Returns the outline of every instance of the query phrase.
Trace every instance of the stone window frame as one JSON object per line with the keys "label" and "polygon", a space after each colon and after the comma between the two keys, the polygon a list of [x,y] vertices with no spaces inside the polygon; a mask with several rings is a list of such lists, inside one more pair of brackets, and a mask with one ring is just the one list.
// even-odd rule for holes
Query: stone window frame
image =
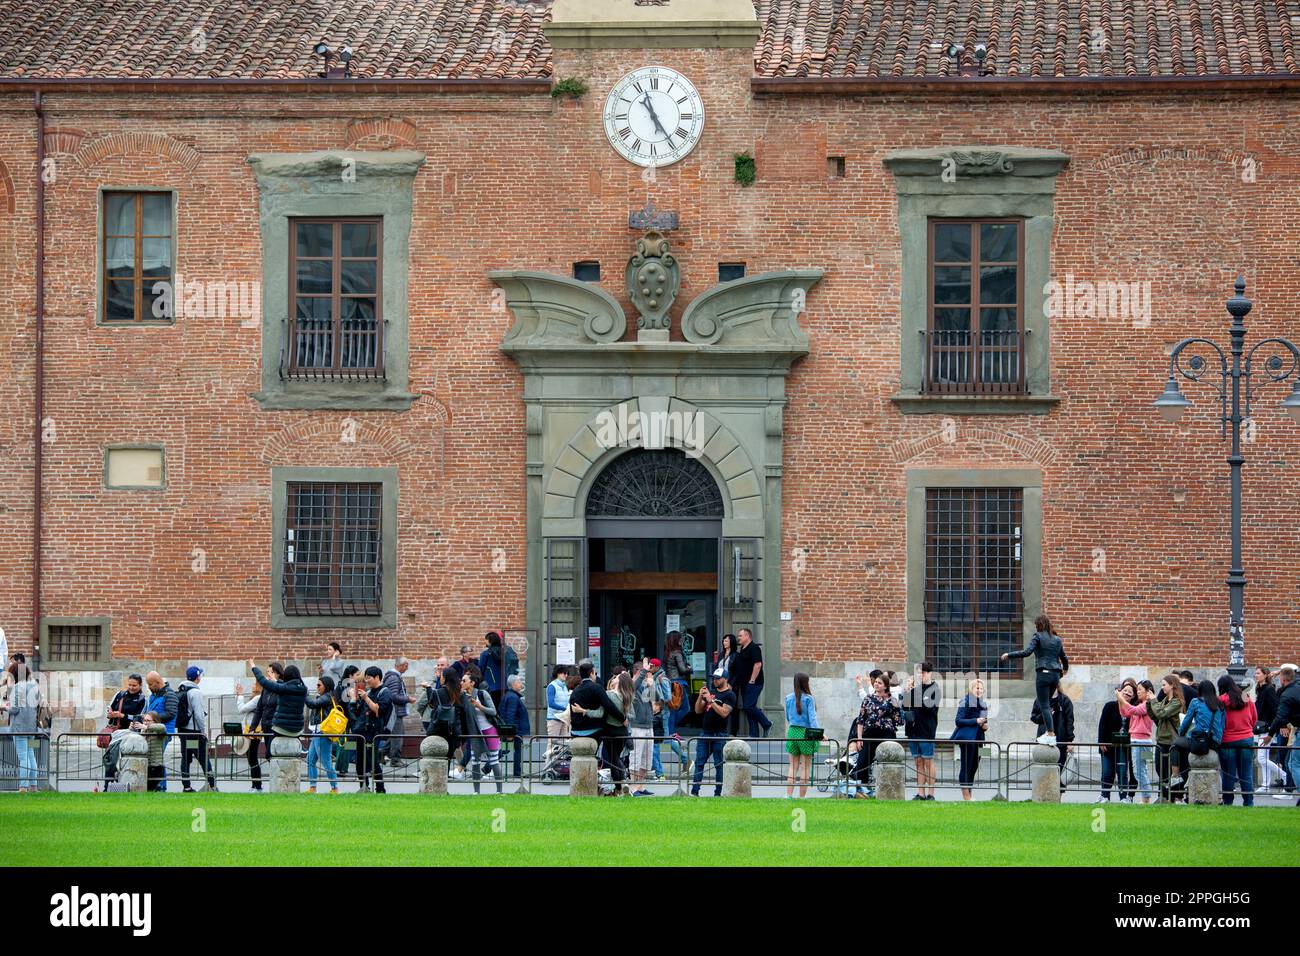
{"label": "stone window frame", "polygon": [[[103,447],[103,489],[113,491],[131,491],[160,492],[167,490],[168,482],[167,458],[165,446],[161,443],[136,442],[110,444]],[[162,472],[160,485],[116,485],[110,483],[109,472],[109,458],[112,451],[131,451],[134,450],[155,450],[160,452]]]}
{"label": "stone window frame", "polygon": [[[272,472],[272,513],[270,623],[272,628],[288,630],[318,629],[394,629],[397,625],[398,511],[399,476],[397,467],[273,467]],[[284,570],[284,543],[287,518],[287,485],[295,482],[373,482],[382,485],[381,541],[382,592],[380,614],[372,616],[289,615],[283,609],[281,583]]]}
{"label": "stone window frame", "polygon": [[[111,617],[105,616],[42,616],[40,624],[39,647],[41,669],[47,671],[99,671],[112,669]],[[49,633],[51,626],[100,626],[100,655],[95,661],[60,662],[52,659]]]}
{"label": "stone window frame", "polygon": [[[1046,286],[1051,276],[1050,249],[1053,228],[1056,179],[1070,157],[1058,151],[1023,147],[989,146],[985,147],[911,149],[892,152],[883,161],[895,177],[901,252],[900,305],[900,390],[891,399],[903,414],[1046,414],[1061,400],[1050,389],[1050,324],[1043,295],[1034,294]],[[927,394],[922,392],[929,299],[928,279],[930,223],[937,219],[1000,219],[1023,220],[1023,327],[1026,333],[1024,358],[1027,395]]]}
{"label": "stone window frame", "polygon": [[[927,544],[926,491],[931,488],[1019,488],[1022,492],[1021,537],[1021,565],[1023,605],[1022,636],[1025,643],[1032,637],[1034,620],[1042,610],[1043,519],[1041,470],[1034,468],[1010,469],[960,469],[920,468],[906,470],[906,644],[908,660],[921,661],[926,656],[925,623],[925,585]],[[997,675],[999,686],[1015,695],[1032,692],[1034,681]]]}
{"label": "stone window frame", "polygon": [[104,273],[105,261],[104,235],[105,197],[106,193],[165,193],[171,196],[171,261],[171,281],[173,285],[173,302],[177,301],[175,283],[179,270],[179,191],[174,187],[150,185],[100,185],[97,189],[96,203],[95,264],[95,309],[94,326],[106,329],[128,329],[144,327],[163,327],[176,325],[175,316],[159,318],[144,318],[132,321],[106,321],[104,317],[105,303]]}
{"label": "stone window frame", "polygon": [[[413,151],[326,151],[291,154],[265,153],[249,155],[259,189],[259,219],[262,244],[262,320],[261,391],[252,394],[263,410],[408,410],[419,396],[409,391],[409,247],[413,218],[415,176],[425,162],[425,153]],[[385,378],[379,379],[343,380],[296,380],[280,378],[280,362],[289,332],[291,278],[288,273],[292,220],[303,218],[378,218],[382,220],[382,305]]]}

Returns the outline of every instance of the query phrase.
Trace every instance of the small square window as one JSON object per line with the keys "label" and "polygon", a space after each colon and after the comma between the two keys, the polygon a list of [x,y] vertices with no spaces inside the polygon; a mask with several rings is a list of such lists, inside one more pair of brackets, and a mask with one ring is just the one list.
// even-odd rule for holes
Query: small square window
{"label": "small square window", "polygon": [[846,175],[846,158],[843,156],[831,156],[827,158],[827,172],[828,178],[844,178]]}
{"label": "small square window", "polygon": [[107,617],[87,617],[48,617],[41,620],[39,648],[41,667],[48,670],[105,670],[111,664],[111,620]]}
{"label": "small square window", "polygon": [[105,455],[105,486],[109,488],[126,489],[162,489],[165,485],[165,472],[164,453],[162,447],[117,447],[107,449]]}
{"label": "small square window", "polygon": [[726,282],[744,278],[746,270],[746,263],[718,263],[718,282]]}
{"label": "small square window", "polygon": [[600,282],[600,263],[597,261],[580,261],[573,264],[573,277],[579,281],[592,282]]}

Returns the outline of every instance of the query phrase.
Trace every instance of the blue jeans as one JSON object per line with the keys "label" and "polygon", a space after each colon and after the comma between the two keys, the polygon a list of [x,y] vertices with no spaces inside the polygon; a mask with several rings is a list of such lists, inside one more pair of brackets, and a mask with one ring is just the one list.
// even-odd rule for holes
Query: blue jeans
{"label": "blue jeans", "polygon": [[37,787],[38,773],[38,765],[36,753],[36,749],[39,745],[39,741],[35,736],[21,735],[14,735],[14,740],[19,766],[18,786],[23,789],[33,789]]}
{"label": "blue jeans", "polygon": [[1118,774],[1118,787],[1121,798],[1130,797],[1130,791],[1128,767],[1128,747],[1118,748],[1113,745],[1109,745],[1107,750],[1101,753],[1102,776],[1101,789],[1101,796],[1109,801],[1111,788]]}
{"label": "blue jeans", "polygon": [[1254,796],[1253,738],[1249,738],[1239,741],[1220,743],[1219,754],[1223,805],[1232,805],[1234,798],[1234,793],[1239,783],[1242,794],[1242,801],[1244,806],[1253,806]]}
{"label": "blue jeans", "polygon": [[723,774],[723,749],[727,739],[725,735],[710,734],[700,736],[697,740],[695,764],[691,792],[694,797],[699,795],[705,764],[712,755],[715,767],[715,797],[721,797]]}
{"label": "blue jeans", "polygon": [[1289,752],[1289,757],[1287,762],[1287,766],[1293,779],[1300,777],[1300,747],[1292,747]]}
{"label": "blue jeans", "polygon": [[763,688],[763,684],[748,684],[743,687],[743,709],[748,722],[749,737],[758,737],[760,727],[764,734],[771,729],[772,724],[760,708],[758,702]]}
{"label": "blue jeans", "polygon": [[664,706],[664,717],[666,724],[668,736],[672,736],[676,731],[677,722],[688,712],[690,698],[689,687],[686,681],[678,679],[671,682],[681,686],[683,692],[682,697],[682,704],[679,710],[674,711],[669,704]]}
{"label": "blue jeans", "polygon": [[315,787],[318,779],[318,763],[324,766],[333,790],[337,788],[337,775],[335,767],[336,751],[336,746],[328,736],[318,734],[312,737],[308,750],[307,759],[308,782],[310,787]]}
{"label": "blue jeans", "polygon": [[1155,753],[1154,740],[1148,739],[1132,738],[1131,761],[1133,773],[1139,788],[1138,795],[1145,798],[1153,794],[1151,775],[1151,762]]}

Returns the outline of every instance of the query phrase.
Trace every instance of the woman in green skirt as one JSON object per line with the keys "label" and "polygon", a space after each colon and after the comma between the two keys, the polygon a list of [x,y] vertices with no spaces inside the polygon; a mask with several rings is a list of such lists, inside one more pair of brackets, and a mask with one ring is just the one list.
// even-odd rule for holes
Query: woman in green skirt
{"label": "woman in green skirt", "polygon": [[799,799],[806,797],[807,788],[811,776],[812,758],[816,752],[819,744],[817,739],[806,739],[811,736],[807,731],[820,728],[816,713],[815,702],[810,691],[809,674],[796,672],[793,679],[793,692],[785,697],[785,714],[788,727],[786,749],[789,756],[789,770],[787,778],[787,798],[793,798],[795,786],[800,787]]}

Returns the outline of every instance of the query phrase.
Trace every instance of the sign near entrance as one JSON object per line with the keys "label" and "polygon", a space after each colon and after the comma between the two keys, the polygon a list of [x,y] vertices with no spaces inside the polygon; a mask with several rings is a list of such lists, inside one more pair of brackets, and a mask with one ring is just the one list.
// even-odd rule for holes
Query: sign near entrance
{"label": "sign near entrance", "polygon": [[600,627],[589,627],[587,642],[589,651],[594,650],[599,650],[601,647],[601,631]]}
{"label": "sign near entrance", "polygon": [[667,614],[665,620],[665,633],[681,630],[681,618],[680,614]]}
{"label": "sign near entrance", "polygon": [[573,665],[577,663],[576,658],[576,638],[558,638],[556,644],[556,664]]}

